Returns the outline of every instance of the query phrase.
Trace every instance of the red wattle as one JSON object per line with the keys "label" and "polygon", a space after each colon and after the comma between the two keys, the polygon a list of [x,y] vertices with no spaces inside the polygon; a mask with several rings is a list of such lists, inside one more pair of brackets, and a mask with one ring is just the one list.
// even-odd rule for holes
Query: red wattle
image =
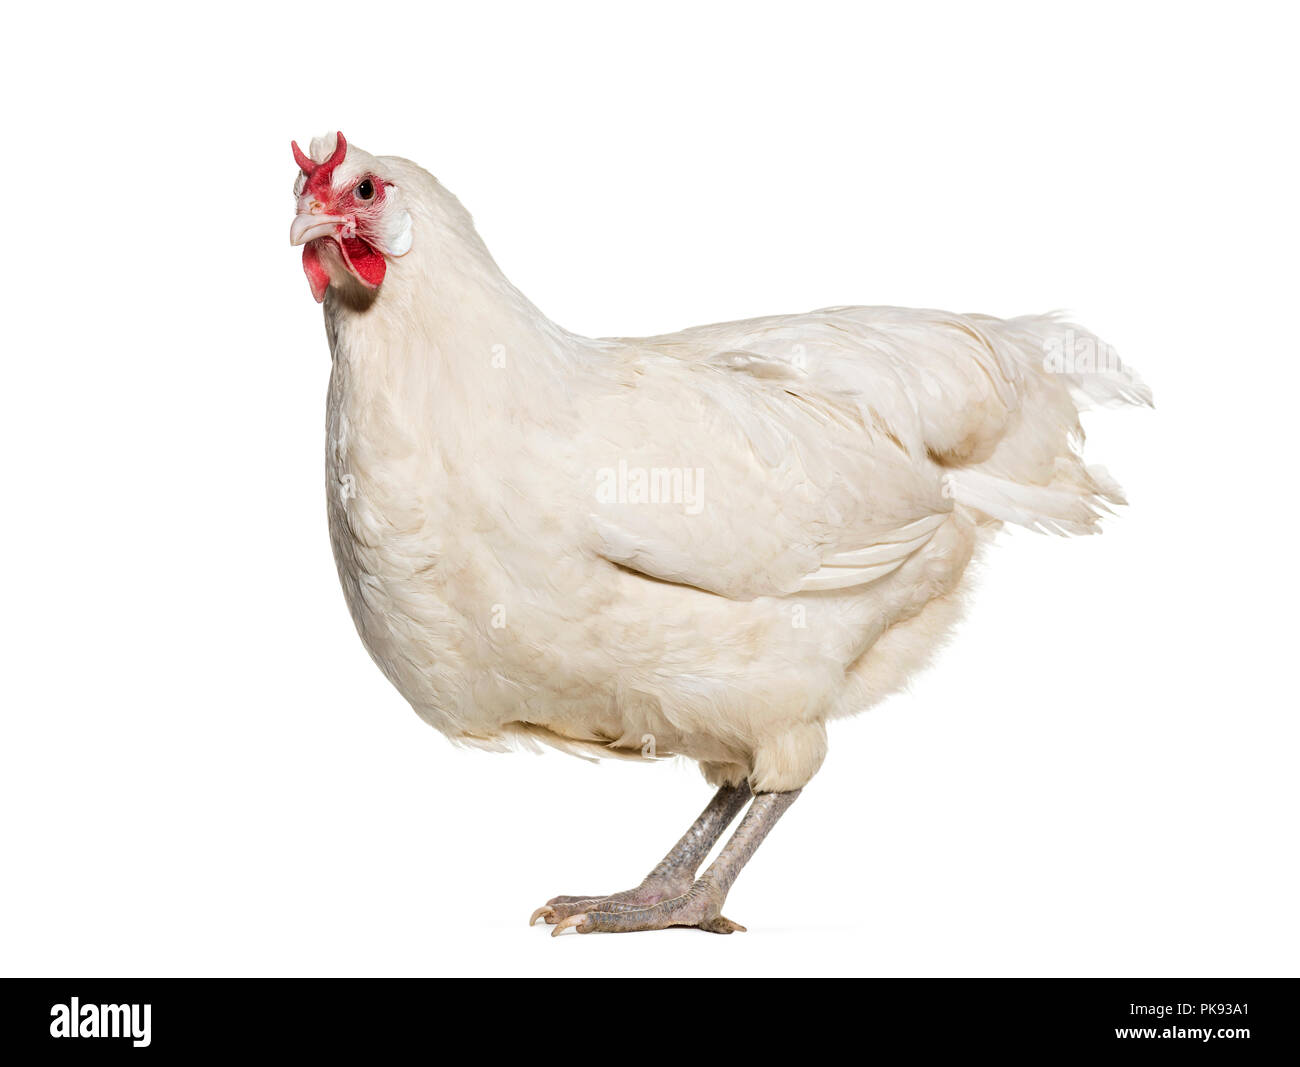
{"label": "red wattle", "polygon": [[373,249],[364,241],[355,237],[343,238],[341,243],[344,256],[349,267],[362,283],[370,288],[377,288],[383,281],[386,271],[386,262],[384,256]]}
{"label": "red wattle", "polygon": [[305,245],[303,249],[303,268],[309,282],[314,299],[319,303],[323,301],[330,280],[328,273],[321,260],[314,241]]}

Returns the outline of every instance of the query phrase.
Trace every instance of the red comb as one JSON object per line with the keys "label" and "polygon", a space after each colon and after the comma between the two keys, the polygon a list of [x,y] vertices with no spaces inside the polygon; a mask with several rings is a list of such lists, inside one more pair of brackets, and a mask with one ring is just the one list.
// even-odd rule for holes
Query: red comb
{"label": "red comb", "polygon": [[291,145],[295,160],[304,174],[309,176],[315,169],[318,165],[298,147],[296,141],[292,141]]}
{"label": "red comb", "polygon": [[295,141],[291,143],[294,157],[302,172],[308,179],[308,186],[315,191],[319,189],[327,190],[332,172],[338,164],[342,162],[346,154],[347,143],[340,130],[336,135],[336,148],[330,157],[322,163],[316,163],[298,147]]}

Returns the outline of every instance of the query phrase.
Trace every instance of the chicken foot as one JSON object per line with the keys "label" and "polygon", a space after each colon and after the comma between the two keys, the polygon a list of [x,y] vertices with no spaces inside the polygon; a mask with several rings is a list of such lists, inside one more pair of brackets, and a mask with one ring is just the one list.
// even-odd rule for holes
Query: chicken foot
{"label": "chicken foot", "polygon": [[606,905],[649,906],[681,896],[691,888],[701,863],[752,795],[748,784],[743,782],[738,785],[721,787],[701,814],[678,842],[636,888],[608,895],[554,897],[531,915],[530,926],[542,917],[548,924],[556,924],[572,915],[602,908]]}
{"label": "chicken foot", "polygon": [[738,828],[716,859],[683,894],[647,905],[609,900],[598,902],[584,911],[573,912],[556,924],[552,937],[572,928],[580,933],[601,932],[625,932],[668,928],[672,926],[692,926],[709,932],[727,934],[746,928],[721,915],[722,906],[739,873],[778,820],[799,794],[800,789],[788,792],[758,794]]}

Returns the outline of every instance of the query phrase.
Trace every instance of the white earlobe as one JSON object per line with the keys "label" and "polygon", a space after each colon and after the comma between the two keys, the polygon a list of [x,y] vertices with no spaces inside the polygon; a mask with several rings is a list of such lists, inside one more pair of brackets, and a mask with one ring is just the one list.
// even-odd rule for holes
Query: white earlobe
{"label": "white earlobe", "polygon": [[383,247],[379,250],[391,257],[401,257],[411,250],[413,240],[412,230],[413,226],[411,215],[404,207],[402,192],[397,186],[389,186],[387,191],[388,197],[383,216]]}
{"label": "white earlobe", "polygon": [[388,246],[386,250],[390,256],[399,257],[405,255],[412,246],[412,219],[408,212],[402,210],[394,214],[386,243]]}

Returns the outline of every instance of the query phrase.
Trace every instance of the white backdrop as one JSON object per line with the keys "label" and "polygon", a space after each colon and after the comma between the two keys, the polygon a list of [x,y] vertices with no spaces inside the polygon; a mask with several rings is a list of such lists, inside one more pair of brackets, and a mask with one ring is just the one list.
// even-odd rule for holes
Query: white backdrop
{"label": "white backdrop", "polygon": [[[4,657],[0,784],[0,970],[18,974],[520,974],[1244,975],[1297,973],[1294,471],[1290,459],[1297,392],[1295,71],[1282,7],[978,5],[547,5],[329,4],[26,7],[11,15],[3,169],[8,187],[3,443]],[[1158,409],[1093,415],[1088,448],[1123,481],[1133,505],[1097,539],[1005,535],[955,640],[907,694],[832,730],[830,759],[737,883],[726,910],[752,932],[723,939],[689,931],[552,940],[525,918],[553,893],[616,890],[638,881],[709,797],[695,769],[458,751],[418,720],[366,657],[338,591],[323,518],[323,403],[329,364],[320,316],[286,235],[292,212],[290,141],[337,128],[365,149],[419,160],[464,200],[505,272],[554,320],[587,334],[632,334],[841,303],[898,303],[1007,315],[1063,307],[1114,344],[1155,389]]]}

